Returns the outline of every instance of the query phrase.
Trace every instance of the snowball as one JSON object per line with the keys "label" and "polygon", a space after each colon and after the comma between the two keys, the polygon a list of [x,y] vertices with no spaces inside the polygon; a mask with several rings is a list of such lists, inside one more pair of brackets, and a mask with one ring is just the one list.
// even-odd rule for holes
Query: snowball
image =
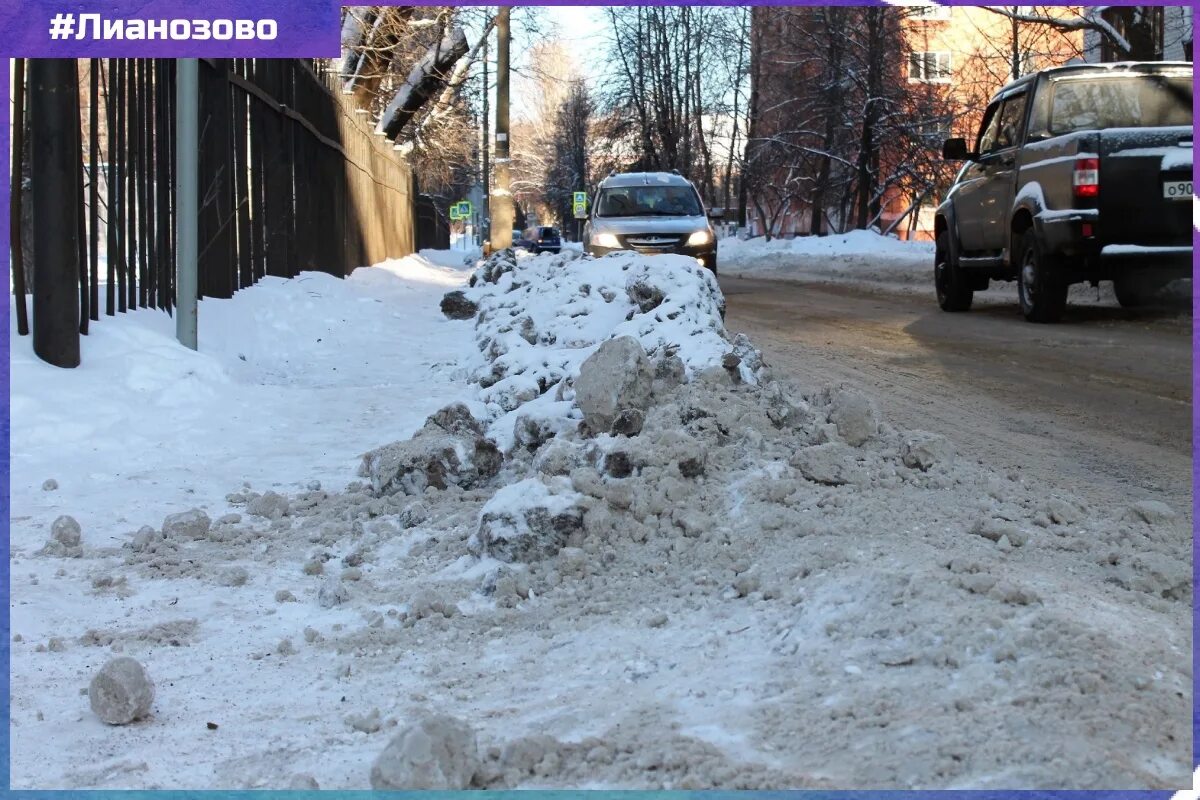
{"label": "snowball", "polygon": [[89,697],[92,710],[106,723],[114,725],[126,724],[142,717],[149,713],[155,694],[154,685],[143,666],[135,658],[121,657],[109,661],[92,680],[89,687]]}
{"label": "snowball", "polygon": [[946,464],[954,458],[954,449],[945,438],[939,435],[922,431],[913,431],[906,435],[901,445],[900,451],[902,462],[908,467],[925,471],[938,464]]}
{"label": "snowball", "polygon": [[829,418],[836,427],[840,436],[848,443],[856,447],[862,445],[878,433],[879,422],[877,413],[871,400],[860,392],[849,389],[841,389],[833,394]]}
{"label": "snowball", "polygon": [[274,518],[285,516],[289,513],[289,503],[286,497],[272,491],[267,491],[262,495],[250,501],[247,506],[247,511],[250,515],[268,518]]}
{"label": "snowball", "polygon": [[167,516],[163,521],[162,532],[165,537],[173,538],[201,539],[207,535],[211,527],[211,520],[205,512],[199,509],[191,509],[191,510]]}
{"label": "snowball", "polygon": [[81,526],[72,516],[64,515],[55,519],[51,527],[52,539],[67,548],[81,546]]}
{"label": "snowball", "polygon": [[466,723],[450,716],[436,715],[421,720],[405,728],[394,737],[375,760],[370,773],[370,782],[373,789],[425,789],[458,790],[467,789],[480,763],[476,735]]}

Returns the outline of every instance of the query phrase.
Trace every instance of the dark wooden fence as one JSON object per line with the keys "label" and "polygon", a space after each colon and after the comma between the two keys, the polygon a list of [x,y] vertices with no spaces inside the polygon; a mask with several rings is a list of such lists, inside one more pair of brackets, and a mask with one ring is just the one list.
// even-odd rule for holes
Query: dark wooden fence
{"label": "dark wooden fence", "polygon": [[[344,276],[357,267],[408,254],[415,250],[415,200],[411,172],[386,141],[374,134],[365,116],[347,107],[318,63],[299,59],[203,59],[200,68],[199,296],[226,297],[266,276],[290,277],[311,269]],[[25,213],[38,207],[37,194],[78,210],[68,243],[78,255],[78,305],[57,303],[56,321],[35,299],[40,286],[62,296],[61,275],[44,267],[37,249],[53,250],[58,242],[40,245],[40,238],[61,227],[61,219],[34,219],[13,242],[15,265],[23,248],[32,269],[20,271],[35,293],[34,337],[40,324],[87,333],[88,321],[99,320],[101,304],[108,316],[143,306],[171,311],[175,304],[175,61],[170,59],[93,59],[76,62],[75,79],[56,80],[43,62],[25,61],[30,77],[23,107],[25,140],[39,141],[52,104],[75,109],[77,156],[64,174],[78,176],[74,181],[38,177],[48,158],[65,159],[69,146],[35,164],[33,157],[15,159],[14,197],[19,197],[20,181],[29,176]],[[24,281],[14,281],[23,308]]]}
{"label": "dark wooden fence", "polygon": [[418,194],[415,204],[416,249],[450,249],[449,221],[447,213],[448,203],[426,194]]}

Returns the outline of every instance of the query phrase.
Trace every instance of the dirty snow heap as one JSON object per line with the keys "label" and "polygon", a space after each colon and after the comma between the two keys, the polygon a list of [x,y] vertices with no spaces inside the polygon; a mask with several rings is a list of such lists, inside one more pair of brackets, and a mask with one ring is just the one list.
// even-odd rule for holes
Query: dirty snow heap
{"label": "dirty snow heap", "polygon": [[[1179,786],[1190,775],[1191,615],[1190,522],[1185,510],[1124,498],[1103,506],[976,464],[937,433],[898,430],[881,417],[874,399],[848,387],[794,387],[777,380],[747,339],[725,332],[721,291],[711,275],[683,256],[516,256],[504,250],[480,264],[468,286],[442,303],[451,325],[473,325],[478,352],[464,396],[431,415],[417,434],[364,455],[360,482],[287,494],[244,488],[226,497],[231,508],[181,510],[108,551],[95,547],[98,534],[60,520],[37,555],[76,570],[87,564],[94,596],[154,598],[142,614],[39,644],[50,663],[90,664],[96,646],[139,660],[161,688],[150,715],[134,726],[79,729],[74,750],[115,751],[112,742],[170,741],[171,759],[130,752],[87,773],[55,761],[56,786],[176,787],[180,774],[200,775],[205,788],[501,788],[723,789],[1024,787],[1103,788]],[[197,713],[240,715],[253,703],[252,725],[221,725],[220,736],[195,735]],[[221,600],[210,616],[181,614],[190,597],[207,591]],[[183,597],[174,613],[160,598]],[[232,649],[253,636],[250,653]]]}

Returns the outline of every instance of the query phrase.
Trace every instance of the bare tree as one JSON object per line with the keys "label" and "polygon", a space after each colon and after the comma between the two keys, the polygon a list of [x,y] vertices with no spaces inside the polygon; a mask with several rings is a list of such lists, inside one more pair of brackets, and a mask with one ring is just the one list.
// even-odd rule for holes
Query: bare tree
{"label": "bare tree", "polygon": [[491,12],[486,9],[449,6],[361,6],[342,8],[342,53],[334,66],[341,79],[343,92],[354,96],[356,105],[375,120],[381,133],[386,134],[408,156],[423,190],[438,194],[459,194],[478,179],[476,107],[482,90],[471,77],[482,56],[483,44],[493,25]]}
{"label": "bare tree", "polygon": [[629,143],[635,159],[626,168],[652,170],[677,170],[689,176],[709,199],[717,194],[718,174],[714,143],[718,132],[727,128],[716,121],[727,112],[727,98],[736,88],[745,59],[738,61],[737,50],[745,47],[745,39],[736,33],[742,9],[698,6],[645,7],[611,7],[606,9],[609,26],[609,47],[615,69],[608,77],[603,101],[608,110],[608,133]]}
{"label": "bare tree", "polygon": [[817,234],[878,226],[900,196],[915,204],[947,180],[947,169],[938,156],[943,131],[954,111],[945,87],[910,82],[895,65],[905,63],[903,22],[910,12],[900,7],[756,8],[752,30],[751,98],[744,179],[757,222],[767,236],[795,233]]}
{"label": "bare tree", "polygon": [[[1045,6],[982,6],[986,10],[1030,27],[1042,27],[1061,32],[1091,31],[1099,35],[1116,53],[1119,60],[1156,60],[1161,58],[1160,38],[1156,33],[1156,26],[1162,23],[1162,6],[1109,6],[1090,8],[1070,7],[1061,11]],[[1105,18],[1105,13],[1114,16],[1113,23]]]}
{"label": "bare tree", "polygon": [[540,216],[556,217],[559,211],[545,180],[555,162],[555,139],[558,131],[560,114],[574,87],[582,81],[570,54],[562,43],[553,39],[534,42],[529,52],[528,64],[518,78],[520,83],[516,94],[524,99],[521,117],[512,126],[512,191],[524,208],[538,211]]}
{"label": "bare tree", "polygon": [[561,225],[565,226],[572,217],[573,192],[586,190],[590,184],[589,163],[589,148],[594,104],[586,85],[580,80],[572,84],[556,115],[550,139],[552,157],[544,177],[547,204]]}

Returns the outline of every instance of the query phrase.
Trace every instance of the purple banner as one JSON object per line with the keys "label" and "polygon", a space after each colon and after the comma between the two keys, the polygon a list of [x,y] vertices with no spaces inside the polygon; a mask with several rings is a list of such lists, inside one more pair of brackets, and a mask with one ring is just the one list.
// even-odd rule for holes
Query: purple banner
{"label": "purple banner", "polygon": [[[339,9],[342,4],[334,0],[292,0],[282,3],[259,0],[211,0],[203,3],[175,0],[5,0],[0,11],[0,56],[13,57],[337,57],[339,40]],[[598,5],[577,0],[538,0],[527,5]],[[676,5],[662,0],[616,0],[612,5]],[[749,0],[754,5],[812,5],[794,0]],[[685,0],[684,5],[732,5],[731,0]],[[834,5],[878,4],[881,0],[832,0]],[[484,5],[476,0],[451,0],[452,5]],[[966,5],[968,0],[943,0],[944,5]],[[1137,0],[1116,0],[1115,5],[1133,4]],[[406,5],[388,1],[383,5]]]}
{"label": "purple banner", "polygon": [[334,0],[291,0],[287,3],[266,3],[259,0],[210,0],[204,3],[182,1],[114,0],[83,2],[76,0],[16,0],[15,7],[0,8],[0,56],[18,57],[336,57],[339,53],[339,4]]}

